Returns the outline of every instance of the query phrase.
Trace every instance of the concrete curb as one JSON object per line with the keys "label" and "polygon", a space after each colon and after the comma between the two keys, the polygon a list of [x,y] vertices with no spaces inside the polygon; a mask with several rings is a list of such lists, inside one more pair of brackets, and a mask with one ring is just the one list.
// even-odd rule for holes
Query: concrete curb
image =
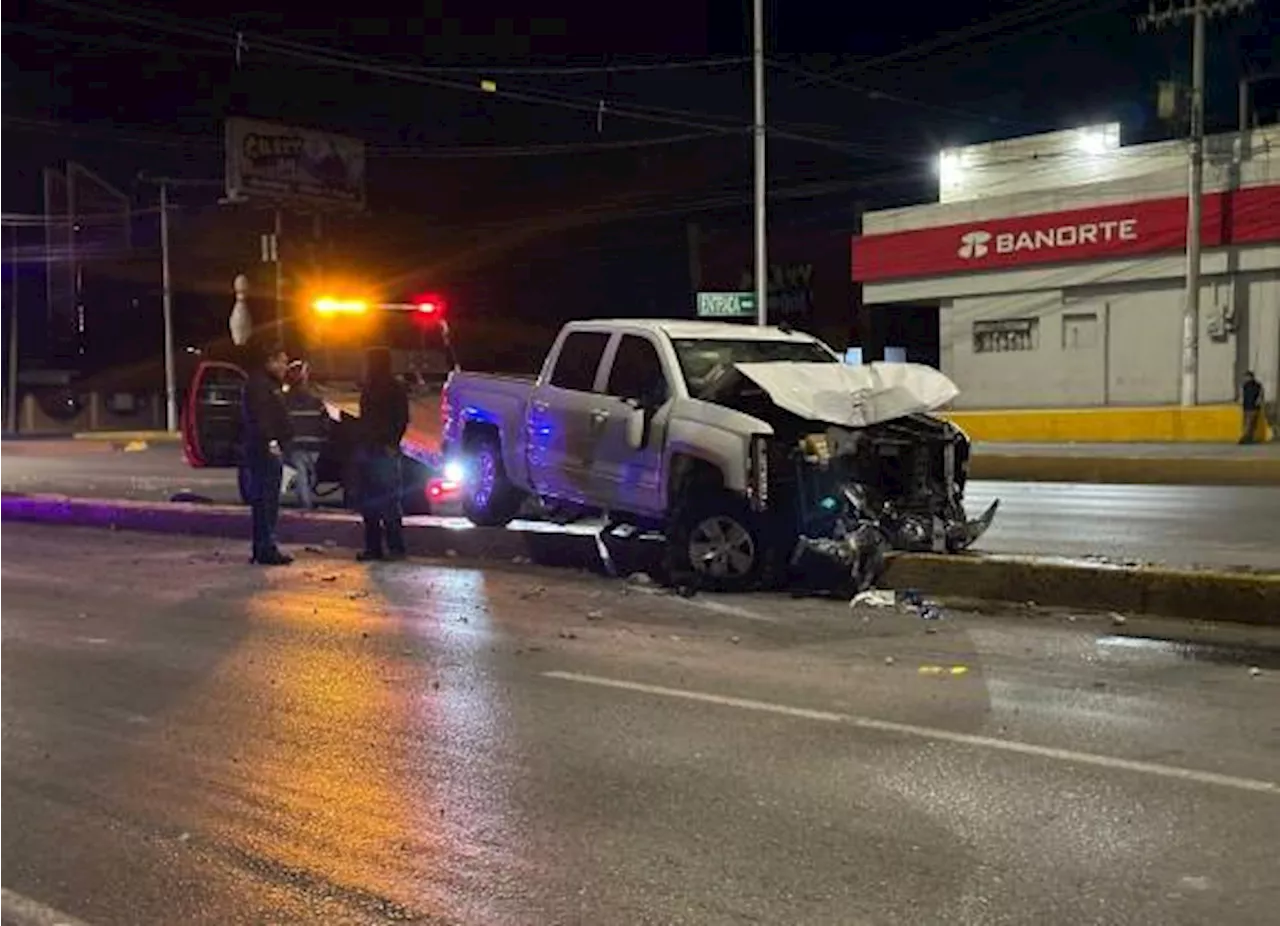
{"label": "concrete curb", "polygon": [[[988,600],[1238,623],[1280,626],[1280,573],[1237,573],[1120,566],[1062,559],[1002,556],[897,554],[890,558],[885,584],[897,588],[919,588],[926,596]],[[0,517],[6,521],[246,539],[248,534],[248,515],[245,508],[194,504],[156,503],[8,494],[0,500]],[[532,562],[544,565],[600,571],[602,564],[595,534],[538,528],[494,529],[415,524],[410,520],[405,527],[409,553],[420,556]],[[282,513],[279,534],[284,543],[326,545],[355,550],[361,544],[361,526],[354,517],[341,514]]]}
{"label": "concrete curb", "polygon": [[983,555],[950,556],[913,554],[891,557],[885,582],[894,588],[919,588],[927,595],[948,598],[982,599],[1060,607],[1256,625],[1280,626],[1280,573],[1205,571],[1147,566],[1130,567],[1054,558]]}
{"label": "concrete curb", "polygon": [[1220,458],[1191,456],[1171,458],[1136,457],[1053,456],[987,453],[973,455],[970,466],[970,478],[978,480],[1113,484],[1265,486],[1280,486],[1280,457],[1256,458]]}

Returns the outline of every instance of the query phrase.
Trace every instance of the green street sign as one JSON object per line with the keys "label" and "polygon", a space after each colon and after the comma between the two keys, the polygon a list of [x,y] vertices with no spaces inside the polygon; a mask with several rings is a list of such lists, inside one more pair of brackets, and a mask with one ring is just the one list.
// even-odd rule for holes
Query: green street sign
{"label": "green street sign", "polygon": [[698,292],[696,307],[698,318],[743,317],[754,317],[756,313],[756,294],[747,292]]}

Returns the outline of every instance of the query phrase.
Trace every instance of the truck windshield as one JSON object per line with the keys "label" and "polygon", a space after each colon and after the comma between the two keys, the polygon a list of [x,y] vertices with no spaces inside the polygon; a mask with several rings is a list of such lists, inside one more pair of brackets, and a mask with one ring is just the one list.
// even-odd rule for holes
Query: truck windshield
{"label": "truck windshield", "polygon": [[779,362],[802,362],[839,363],[838,359],[823,345],[816,341],[750,340],[727,339],[723,340],[689,339],[672,339],[683,375],[691,395],[698,395],[703,387],[716,371],[740,363]]}

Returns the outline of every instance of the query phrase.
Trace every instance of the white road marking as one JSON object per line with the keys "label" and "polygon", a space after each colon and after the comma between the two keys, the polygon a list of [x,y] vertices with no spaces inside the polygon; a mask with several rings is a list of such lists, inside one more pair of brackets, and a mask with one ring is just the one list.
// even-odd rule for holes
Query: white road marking
{"label": "white road marking", "polygon": [[646,586],[629,586],[632,592],[642,594],[659,595],[693,608],[697,608],[719,614],[772,624],[780,623],[780,619],[755,612],[744,607],[699,596],[688,598],[678,595],[672,595],[665,589]]}
{"label": "white road marking", "polygon": [[83,921],[73,918],[8,889],[0,889],[0,906],[3,910],[3,917],[6,924],[12,923],[16,926],[87,926]]}
{"label": "white road marking", "polygon": [[848,726],[856,728],[1007,752],[1072,763],[1137,773],[1276,796],[1280,796],[1280,783],[1122,758],[1063,749],[835,712],[803,708],[749,699],[667,687],[572,672],[550,671],[542,674],[548,678],[666,697]]}

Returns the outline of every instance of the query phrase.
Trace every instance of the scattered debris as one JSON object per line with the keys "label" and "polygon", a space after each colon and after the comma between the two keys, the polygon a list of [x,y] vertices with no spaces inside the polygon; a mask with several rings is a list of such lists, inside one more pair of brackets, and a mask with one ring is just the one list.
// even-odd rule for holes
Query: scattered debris
{"label": "scattered debris", "polygon": [[209,505],[213,504],[213,499],[187,490],[182,490],[170,496],[169,501],[173,503],[202,504]]}
{"label": "scattered debris", "polygon": [[305,552],[315,554],[322,554],[325,552],[323,548],[315,545],[307,545],[303,548]]}
{"label": "scattered debris", "polygon": [[867,606],[876,608],[889,607],[894,607],[896,603],[896,595],[892,589],[881,589],[871,588],[860,592],[854,596],[850,603],[851,607]]}
{"label": "scattered debris", "polygon": [[323,540],[323,546],[327,548],[333,548],[337,546],[336,540],[331,538]]}
{"label": "scattered debris", "polygon": [[962,676],[968,673],[968,667],[963,665],[954,665],[949,667],[938,665],[921,665],[918,670],[918,674],[933,677],[950,676],[957,677]]}
{"label": "scattered debris", "polygon": [[1127,619],[1124,615],[1117,612],[1111,612],[1110,615],[1111,623],[1115,626],[1123,626],[1127,623]]}
{"label": "scattered debris", "polygon": [[895,657],[891,656],[886,656],[883,663],[887,666],[892,666],[896,664]]}
{"label": "scattered debris", "polygon": [[446,558],[457,558],[458,554],[456,550],[452,548],[448,548],[450,549],[446,549],[445,554]]}
{"label": "scattered debris", "polygon": [[440,690],[440,684],[439,680],[432,680],[432,690]]}
{"label": "scattered debris", "polygon": [[545,586],[537,585],[520,593],[519,597],[524,600],[528,600],[540,597],[545,594],[547,590]]}
{"label": "scattered debris", "polygon": [[1263,676],[1263,671],[1260,667],[1256,666],[1251,666],[1249,669],[1249,675],[1255,678]]}
{"label": "scattered debris", "polygon": [[178,840],[182,842],[188,842],[191,838],[191,834],[188,832],[183,832],[178,836]]}
{"label": "scattered debris", "polygon": [[338,578],[338,574],[330,573],[319,576],[322,582],[336,582]]}
{"label": "scattered debris", "polygon": [[573,631],[565,630],[561,630],[559,633],[559,637],[563,639],[572,640],[577,639],[577,635]]}
{"label": "scattered debris", "polygon": [[592,610],[587,613],[587,619],[591,621],[598,621],[603,619],[605,615],[603,610],[595,609],[597,610]]}
{"label": "scattered debris", "polygon": [[366,631],[365,631],[361,633],[362,639],[368,639],[370,634]]}
{"label": "scattered debris", "polygon": [[528,565],[531,561],[529,557],[521,555],[519,555],[512,558],[511,562],[516,565]]}
{"label": "scattered debris", "polygon": [[637,572],[629,575],[626,580],[628,584],[636,586],[651,586],[655,584],[653,579],[649,574],[642,572]]}
{"label": "scattered debris", "polygon": [[1069,614],[1066,618],[1068,622],[1073,623],[1077,621],[1077,616],[1074,614]]}
{"label": "scattered debris", "polygon": [[347,593],[346,597],[352,600],[361,599],[369,597],[370,593],[368,590],[362,589],[358,589]]}
{"label": "scattered debris", "polygon": [[739,636],[735,635],[730,637],[730,642],[733,644],[740,644],[741,640]]}

